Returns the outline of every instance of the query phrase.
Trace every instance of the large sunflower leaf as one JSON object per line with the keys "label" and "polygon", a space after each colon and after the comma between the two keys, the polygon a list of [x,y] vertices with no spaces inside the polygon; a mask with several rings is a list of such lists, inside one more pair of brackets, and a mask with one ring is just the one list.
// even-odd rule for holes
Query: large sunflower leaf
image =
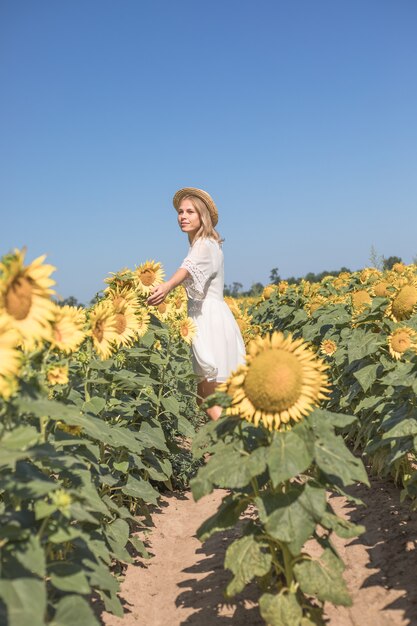
{"label": "large sunflower leaf", "polygon": [[234,576],[232,580],[228,585],[226,591],[227,596],[231,597],[242,591],[245,586],[256,576],[263,576],[267,574],[270,568],[272,560],[272,556],[270,552],[264,552],[263,548],[267,547],[267,544],[263,544],[257,541],[253,535],[248,535],[234,541],[228,548],[225,557],[224,566],[233,572]]}
{"label": "large sunflower leaf", "polygon": [[86,594],[90,593],[90,586],[84,571],[81,566],[75,563],[61,561],[49,564],[48,569],[50,576],[51,583],[54,587],[63,591],[81,594]]}
{"label": "large sunflower leaf", "polygon": [[25,624],[30,624],[30,626],[45,626],[44,617],[46,610],[47,603],[45,583],[43,581],[28,577],[11,580],[4,579],[0,581],[0,598],[5,605],[6,611],[3,610],[0,602],[0,623],[9,626],[21,626]]}
{"label": "large sunflower leaf", "polygon": [[363,483],[369,485],[368,477],[362,461],[353,455],[347,447],[342,437],[334,435],[331,431],[322,429],[318,437],[315,442],[315,456],[316,462],[319,467],[327,476],[330,482],[342,484],[348,486],[358,481]]}
{"label": "large sunflower leaf", "polygon": [[250,455],[244,454],[240,451],[234,449],[230,446],[225,446],[213,455],[205,466],[200,469],[197,476],[191,483],[193,492],[194,498],[198,499],[212,490],[213,486],[224,488],[236,489],[245,487],[249,483],[253,477],[260,475],[266,469],[266,452],[267,448],[263,447],[258,448]]}
{"label": "large sunflower leaf", "polygon": [[268,593],[263,594],[260,598],[259,603],[260,612],[265,622],[271,626],[300,626],[302,618],[302,610],[298,602],[295,594],[291,593],[282,593],[275,595]]}
{"label": "large sunflower leaf", "polygon": [[378,368],[380,368],[380,364],[370,364],[363,367],[355,372],[354,371],[354,375],[360,384],[364,392],[368,391],[376,380]]}
{"label": "large sunflower leaf", "polygon": [[343,563],[334,553],[330,548],[326,548],[323,552],[319,559],[311,560],[305,560],[294,565],[294,573],[299,584],[303,592],[309,595],[315,596],[322,601],[329,601],[336,605],[351,606],[352,602],[343,579],[342,574],[344,567]]}
{"label": "large sunflower leaf", "polygon": [[256,499],[261,521],[265,524],[266,531],[273,537],[286,543],[293,554],[299,553],[303,545],[311,535],[324,514],[326,506],[326,500],[325,489],[317,485],[292,486],[286,493],[274,494],[267,494]]}
{"label": "large sunflower leaf", "polygon": [[304,430],[296,428],[291,431],[282,433],[276,433],[274,438],[266,454],[267,463],[271,479],[274,487],[287,480],[306,470],[313,460],[314,444],[309,439]]}
{"label": "large sunflower leaf", "polygon": [[[50,623],[50,626],[74,626],[74,624],[79,624],[83,626],[99,626],[99,622],[85,599],[76,595],[68,595],[60,600],[54,617]],[[33,626],[33,621],[29,623]],[[23,622],[19,625],[22,626]]]}

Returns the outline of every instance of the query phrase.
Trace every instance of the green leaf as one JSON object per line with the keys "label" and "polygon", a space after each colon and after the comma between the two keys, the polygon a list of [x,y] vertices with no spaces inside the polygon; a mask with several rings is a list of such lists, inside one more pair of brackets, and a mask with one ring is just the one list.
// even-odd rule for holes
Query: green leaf
{"label": "green leaf", "polygon": [[[91,608],[85,599],[77,595],[67,595],[59,601],[56,612],[49,626],[74,626],[77,624],[84,626],[99,626],[100,623],[94,614]],[[23,622],[19,625],[23,626]]]}
{"label": "green leaf", "polygon": [[343,518],[341,518],[330,512],[326,511],[323,516],[321,521],[321,525],[330,530],[333,530],[339,537],[346,538],[352,538],[360,535],[366,531],[364,526],[355,524]]}
{"label": "green leaf", "polygon": [[20,542],[15,546],[14,555],[21,564],[30,572],[42,578],[44,577],[46,572],[45,553],[40,541],[37,535],[31,535],[27,542]]}
{"label": "green leaf", "polygon": [[48,569],[50,576],[51,582],[54,587],[63,591],[74,592],[80,594],[86,594],[90,593],[90,586],[86,577],[85,573],[79,565],[75,563],[61,561],[48,564]]}
{"label": "green leaf", "polygon": [[247,485],[253,477],[262,473],[266,467],[266,447],[257,448],[251,455],[245,455],[229,446],[224,446],[210,458],[206,466],[202,467],[199,471],[194,485],[198,488],[193,488],[193,495],[197,500],[199,492],[198,483],[204,486],[203,490],[209,488],[209,485],[227,488],[241,488]]}
{"label": "green leaf", "polygon": [[175,416],[179,415],[180,408],[179,401],[174,396],[170,396],[168,397],[163,397],[161,401],[161,403],[165,411],[171,413]]}
{"label": "green leaf", "polygon": [[39,442],[40,435],[37,429],[32,426],[18,426],[10,431],[4,431],[1,438],[1,446],[9,450],[13,450],[18,451],[25,450]]}
{"label": "green leaf", "polygon": [[337,436],[332,433],[323,429],[315,443],[315,458],[318,466],[327,476],[330,482],[340,482],[345,486],[351,485],[358,481],[363,483],[369,485],[368,477],[362,461],[350,452],[341,436]]}
{"label": "green leaf", "polygon": [[302,609],[298,603],[295,593],[288,593],[282,592],[277,595],[266,593],[261,596],[259,602],[260,613],[267,624],[271,626],[300,626],[302,617]]}
{"label": "green leaf", "polygon": [[[274,438],[267,452],[266,457],[268,467],[273,486],[275,487],[280,483],[285,481],[293,477],[306,470],[312,462],[314,447],[313,441],[309,441],[307,428],[299,429],[295,428],[288,432],[274,434]],[[312,435],[309,436],[313,439]]]}
{"label": "green leaf", "polygon": [[263,576],[267,574],[271,567],[272,557],[271,553],[263,551],[268,545],[257,541],[253,535],[247,535],[233,542],[228,548],[226,552],[224,564],[225,568],[229,569],[233,572],[234,576],[232,580],[228,585],[226,591],[227,596],[231,597],[242,591],[245,586],[256,576]]}
{"label": "green leaf", "polygon": [[338,558],[330,548],[326,548],[319,559],[311,560],[305,560],[294,565],[294,573],[299,584],[302,590],[305,594],[315,596],[322,601],[329,601],[336,605],[351,606],[352,601],[349,595],[344,581],[342,575],[344,568],[342,561]]}
{"label": "green leaf", "polygon": [[377,372],[380,365],[378,364],[371,364],[364,367],[353,373],[356,379],[357,379],[361,386],[364,392],[368,391],[376,380],[377,378]]}
{"label": "green leaf", "polygon": [[137,436],[142,445],[149,448],[154,448],[168,453],[164,432],[160,425],[154,424],[149,424],[148,422],[144,422],[141,426]]}
{"label": "green leaf", "polygon": [[320,522],[326,507],[325,488],[307,483],[303,486],[290,487],[286,493],[264,495],[256,499],[261,520],[265,525],[266,531],[273,537],[286,543],[293,554],[298,554],[304,544],[314,531],[316,524]]}
{"label": "green leaf", "polygon": [[0,579],[0,596],[7,608],[7,616],[3,615],[0,606],[0,613],[1,623],[7,624],[7,626],[21,626],[25,625],[36,626],[44,626],[45,623],[44,618],[46,610],[47,602],[45,583],[34,578],[19,578],[14,580]]}
{"label": "green leaf", "polygon": [[106,401],[103,397],[95,396],[88,401],[83,404],[82,409],[83,411],[91,413],[97,415],[103,410],[106,405]]}
{"label": "green leaf", "polygon": [[126,485],[122,488],[122,492],[127,495],[133,496],[135,498],[139,498],[143,500],[147,503],[157,504],[159,497],[159,492],[153,488],[151,484],[143,479],[138,479],[129,474],[129,476]]}
{"label": "green leaf", "polygon": [[355,333],[353,333],[352,337],[348,344],[348,357],[349,363],[358,360],[363,360],[364,358],[377,352],[383,341],[376,335],[372,333],[367,334],[360,329]]}

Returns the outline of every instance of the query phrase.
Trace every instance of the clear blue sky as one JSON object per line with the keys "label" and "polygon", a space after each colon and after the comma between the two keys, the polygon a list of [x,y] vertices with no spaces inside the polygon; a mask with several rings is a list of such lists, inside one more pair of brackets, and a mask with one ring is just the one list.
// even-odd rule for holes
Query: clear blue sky
{"label": "clear blue sky", "polygon": [[55,267],[59,293],[87,302],[101,286],[106,273],[153,258],[161,261],[170,275],[188,252],[187,237],[179,230],[171,200],[176,189],[193,185],[210,191],[220,210],[219,230],[225,238],[226,282],[267,282],[271,268],[278,267],[282,277],[349,267],[353,270],[368,265],[371,245],[383,256],[399,255],[408,263],[417,253],[417,0],[181,0],[2,0],[0,7],[0,252],[27,245],[29,261],[44,252]]}

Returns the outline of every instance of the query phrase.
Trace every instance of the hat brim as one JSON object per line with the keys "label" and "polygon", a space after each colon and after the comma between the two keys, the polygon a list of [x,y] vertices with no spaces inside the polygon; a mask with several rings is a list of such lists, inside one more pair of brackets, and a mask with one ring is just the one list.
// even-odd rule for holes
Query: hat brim
{"label": "hat brim", "polygon": [[205,203],[210,214],[213,226],[217,225],[218,219],[218,211],[216,206],[211,196],[205,191],[201,189],[195,188],[182,188],[176,192],[173,198],[173,204],[177,211],[184,197],[191,195],[197,196],[199,198]]}

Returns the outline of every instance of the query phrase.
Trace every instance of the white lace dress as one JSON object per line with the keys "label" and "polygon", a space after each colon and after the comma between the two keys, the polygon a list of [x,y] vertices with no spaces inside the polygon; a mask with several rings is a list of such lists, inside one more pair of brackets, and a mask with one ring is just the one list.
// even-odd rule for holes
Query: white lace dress
{"label": "white lace dress", "polygon": [[232,313],[223,298],[224,278],[224,260],[222,248],[218,242],[211,238],[198,238],[190,248],[187,256],[181,265],[191,274],[182,282],[186,289],[188,298],[188,314],[194,321],[197,327],[197,333],[192,343],[192,350],[193,368],[200,380],[224,382],[238,365],[245,363],[245,346],[240,330]]}

